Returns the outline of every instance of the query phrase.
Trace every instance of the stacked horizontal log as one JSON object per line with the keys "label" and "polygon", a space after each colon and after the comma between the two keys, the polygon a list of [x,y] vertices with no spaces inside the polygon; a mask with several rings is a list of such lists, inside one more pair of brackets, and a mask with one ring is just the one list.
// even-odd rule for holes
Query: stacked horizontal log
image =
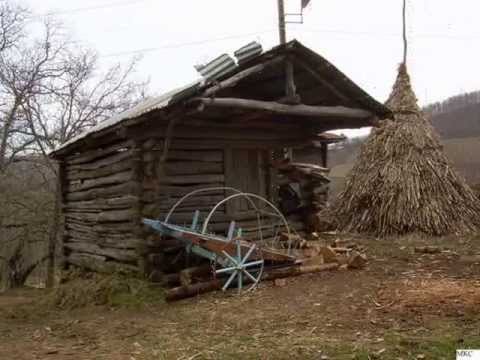
{"label": "stacked horizontal log", "polygon": [[[142,199],[144,203],[143,216],[149,218],[158,218],[162,219],[181,198],[190,192],[201,189],[215,187],[225,187],[225,180],[223,162],[223,149],[216,148],[193,150],[173,148],[168,149],[166,161],[161,162],[161,158],[164,153],[164,140],[152,138],[144,142],[144,151],[143,158],[144,174],[143,185],[144,193]],[[220,189],[219,191],[202,192],[193,196],[180,204],[174,215],[173,221],[178,220],[182,223],[186,221],[191,222],[195,210],[205,211],[209,210],[225,197],[224,191]]]}
{"label": "stacked horizontal log", "polygon": [[65,169],[63,191],[64,241],[63,245],[66,263],[87,268],[91,270],[102,272],[122,271],[127,272],[136,272],[138,263],[137,248],[140,240],[134,230],[135,207],[139,199],[134,194],[135,183],[132,172],[132,149],[131,144],[124,142],[115,142],[98,149],[91,150],[77,155],[70,155],[64,159]]}
{"label": "stacked horizontal log", "polygon": [[301,216],[303,221],[309,224],[308,230],[314,231],[315,227],[310,220],[320,211],[326,207],[328,198],[328,192],[330,180],[328,179],[329,169],[314,164],[296,163],[285,160],[272,164],[277,169],[278,177],[278,183],[280,187],[280,201],[283,211],[288,214],[289,221],[299,215]]}

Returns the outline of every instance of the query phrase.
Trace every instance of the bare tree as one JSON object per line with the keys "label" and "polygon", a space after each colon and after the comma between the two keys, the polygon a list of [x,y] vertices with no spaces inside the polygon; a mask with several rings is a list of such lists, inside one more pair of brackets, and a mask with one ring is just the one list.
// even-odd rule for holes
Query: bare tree
{"label": "bare tree", "polygon": [[[28,11],[8,1],[0,4],[0,176],[0,181],[8,179],[23,171],[40,171],[44,196],[22,196],[14,191],[16,197],[0,195],[5,208],[24,209],[16,219],[23,224],[22,218],[32,219],[31,214],[39,209],[30,205],[39,199],[46,202],[43,207],[49,211],[49,219],[35,225],[43,233],[38,236],[47,246],[47,257],[40,255],[31,261],[23,261],[24,267],[29,273],[38,262],[48,259],[50,271],[53,267],[57,231],[59,227],[60,201],[58,185],[54,180],[57,166],[47,157],[49,151],[71,139],[88,128],[132,106],[145,96],[146,82],[133,81],[132,77],[139,60],[135,58],[125,66],[117,65],[101,73],[98,58],[94,51],[80,47],[68,37],[62,25],[50,17],[35,25],[37,35],[39,26],[42,30],[41,36],[34,37],[31,32],[32,24],[27,21]],[[19,275],[16,265],[28,246],[17,241],[19,245],[5,262],[15,269],[16,284],[27,276],[23,273]],[[34,166],[9,168],[20,158],[33,161]],[[10,187],[19,185],[7,180],[4,186]],[[0,263],[1,259],[1,245],[6,239],[0,238]],[[0,212],[0,227],[4,224]]]}

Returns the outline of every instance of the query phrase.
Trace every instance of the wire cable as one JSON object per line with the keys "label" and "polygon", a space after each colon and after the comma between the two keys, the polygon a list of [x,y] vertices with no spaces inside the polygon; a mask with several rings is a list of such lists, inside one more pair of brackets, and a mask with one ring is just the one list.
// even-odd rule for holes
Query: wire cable
{"label": "wire cable", "polygon": [[189,42],[183,43],[172,44],[168,44],[156,47],[146,48],[135,50],[126,51],[101,55],[100,57],[114,57],[127,55],[144,54],[150,52],[158,51],[168,49],[174,49],[205,44],[210,43],[228,40],[241,38],[263,34],[273,32],[278,30],[275,29],[266,30],[257,32],[228,36],[209,39]]}
{"label": "wire cable", "polygon": [[33,15],[29,17],[30,19],[46,17],[53,15],[65,15],[97,10],[131,5],[146,2],[152,0],[128,0],[130,1],[125,1],[105,4],[88,7],[71,9],[67,10],[61,10],[49,12],[43,14]]}

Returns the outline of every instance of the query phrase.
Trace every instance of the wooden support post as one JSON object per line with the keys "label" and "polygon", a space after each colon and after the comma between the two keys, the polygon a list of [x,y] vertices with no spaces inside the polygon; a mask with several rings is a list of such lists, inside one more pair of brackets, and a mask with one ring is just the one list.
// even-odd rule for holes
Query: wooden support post
{"label": "wooden support post", "polygon": [[328,144],[322,141],[320,149],[321,153],[321,161],[322,167],[323,167],[327,168],[328,162]]}
{"label": "wooden support post", "polygon": [[279,32],[279,36],[280,44],[285,44],[286,42],[286,34],[285,15],[284,4],[284,0],[278,0],[278,12]]}

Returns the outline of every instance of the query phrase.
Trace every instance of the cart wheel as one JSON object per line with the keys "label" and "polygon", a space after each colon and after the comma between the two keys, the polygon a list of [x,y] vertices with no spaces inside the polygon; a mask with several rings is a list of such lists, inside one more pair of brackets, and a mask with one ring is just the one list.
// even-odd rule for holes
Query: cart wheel
{"label": "cart wheel", "polygon": [[[261,251],[257,248],[256,244],[252,244],[244,255],[242,254],[242,250],[239,239],[233,240],[236,245],[236,256],[229,255],[226,251],[222,251],[224,258],[224,268],[216,270],[216,274],[231,273],[221,290],[226,291],[236,278],[238,293],[240,294],[242,290],[249,291],[257,287],[263,274],[264,260],[261,255]],[[246,277],[251,284],[244,288],[244,277]],[[255,251],[255,259],[249,260]]]}

